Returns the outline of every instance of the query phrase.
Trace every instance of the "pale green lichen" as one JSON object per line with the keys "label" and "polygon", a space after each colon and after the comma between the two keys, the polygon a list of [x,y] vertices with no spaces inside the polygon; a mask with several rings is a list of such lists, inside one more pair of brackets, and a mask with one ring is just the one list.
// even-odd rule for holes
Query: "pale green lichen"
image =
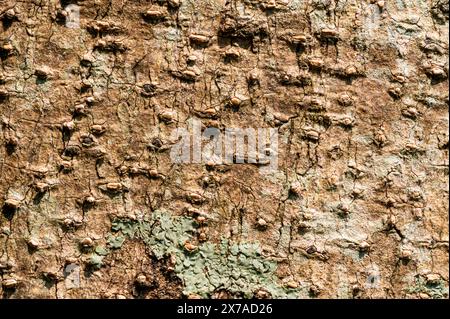
{"label": "pale green lichen", "polygon": [[109,250],[101,246],[97,246],[95,249],[95,253],[100,256],[104,256],[108,255],[109,251]]}
{"label": "pale green lichen", "polygon": [[100,269],[103,265],[103,260],[104,256],[102,256],[96,253],[92,253],[89,257],[88,262],[89,266],[93,269]]}
{"label": "pale green lichen", "polygon": [[112,249],[120,249],[123,244],[125,240],[125,237],[123,236],[114,236],[110,234],[107,238],[108,246]]}
{"label": "pale green lichen", "polygon": [[261,250],[259,244],[246,242],[232,243],[225,239],[221,240],[220,244],[206,243],[202,244],[196,249],[190,252],[184,249],[185,242],[192,239],[196,226],[194,219],[183,217],[173,217],[164,211],[155,211],[148,220],[136,221],[120,219],[113,222],[112,227],[113,234],[108,236],[108,246],[112,249],[116,249],[121,246],[125,237],[131,239],[138,239],[143,241],[157,258],[162,258],[169,255],[174,256],[176,261],[175,272],[179,278],[183,280],[185,294],[197,294],[203,297],[210,297],[213,292],[219,290],[224,290],[237,294],[241,294],[246,298],[251,298],[257,290],[263,289],[269,292],[273,298],[293,298],[298,297],[299,289],[292,289],[280,285],[275,274],[277,264],[264,258],[261,254]]}
{"label": "pale green lichen", "polygon": [[415,285],[407,290],[408,293],[425,293],[434,299],[441,299],[448,298],[449,292],[449,288],[445,286],[445,282],[442,280],[436,283],[431,284],[426,281],[423,277],[417,276],[415,279]]}

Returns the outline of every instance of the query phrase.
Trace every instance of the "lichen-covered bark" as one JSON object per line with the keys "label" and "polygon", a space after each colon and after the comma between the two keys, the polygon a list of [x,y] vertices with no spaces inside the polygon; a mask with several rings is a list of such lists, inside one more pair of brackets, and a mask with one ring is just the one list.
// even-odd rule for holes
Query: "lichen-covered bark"
{"label": "lichen-covered bark", "polygon": [[[152,0],[77,0],[0,0],[0,206],[0,292],[3,298],[173,298],[189,297],[408,298],[448,298],[448,1],[438,0]],[[205,127],[277,128],[279,136],[278,171],[263,175],[256,164],[176,164],[171,160],[172,132],[177,127],[188,128],[192,118],[200,119]],[[80,27],[67,27],[69,5],[80,6]]]}

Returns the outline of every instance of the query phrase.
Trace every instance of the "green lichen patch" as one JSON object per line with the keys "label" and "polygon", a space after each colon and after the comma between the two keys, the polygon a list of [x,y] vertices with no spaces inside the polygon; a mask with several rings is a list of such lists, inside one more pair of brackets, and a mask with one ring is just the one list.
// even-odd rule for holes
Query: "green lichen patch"
{"label": "green lichen patch", "polygon": [[449,288],[445,286],[445,282],[442,280],[436,283],[431,284],[427,282],[425,278],[418,276],[415,278],[415,282],[414,286],[408,289],[407,292],[413,294],[424,293],[428,295],[434,299],[441,299],[448,298],[449,292]]}
{"label": "green lichen patch", "polygon": [[112,249],[117,249],[121,248],[125,240],[125,237],[123,236],[116,236],[110,235],[107,237],[107,241],[108,247],[110,247]]}
{"label": "green lichen patch", "polygon": [[96,270],[100,269],[103,265],[103,260],[104,256],[102,256],[97,253],[93,253],[89,256],[88,261],[88,265],[94,270]]}
{"label": "green lichen patch", "polygon": [[210,297],[214,291],[225,290],[235,294],[241,294],[246,298],[251,298],[257,290],[263,289],[269,292],[273,298],[293,298],[298,297],[299,289],[292,289],[280,285],[275,274],[277,264],[261,256],[261,250],[258,244],[245,242],[233,243],[223,238],[219,244],[207,243],[202,244],[195,250],[189,251],[184,248],[184,244],[192,238],[195,231],[196,224],[191,218],[183,217],[174,217],[163,211],[156,211],[147,220],[137,221],[122,219],[115,220],[112,224],[112,233],[108,238],[108,247],[113,248],[119,248],[123,242],[124,238],[142,240],[151,250],[156,257],[173,256],[176,262],[174,271],[184,281],[184,294],[197,294],[203,297]]}
{"label": "green lichen patch", "polygon": [[108,249],[101,246],[97,246],[95,249],[95,253],[100,256],[104,256],[108,255],[109,251]]}

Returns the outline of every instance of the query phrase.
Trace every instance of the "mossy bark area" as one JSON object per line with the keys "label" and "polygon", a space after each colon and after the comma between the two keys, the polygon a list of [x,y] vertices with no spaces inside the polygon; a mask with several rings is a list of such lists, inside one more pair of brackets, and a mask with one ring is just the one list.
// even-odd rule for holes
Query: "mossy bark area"
{"label": "mossy bark area", "polygon": [[[225,297],[372,298],[448,298],[448,2],[439,0],[385,1],[292,0],[240,1],[211,0],[123,1],[8,1],[0,1],[0,145],[0,293],[3,298],[138,298]],[[273,173],[261,174],[261,167],[253,164],[212,165],[205,163],[177,164],[170,158],[174,128],[188,128],[195,117],[206,127],[229,128],[275,128],[278,134],[278,167]]]}

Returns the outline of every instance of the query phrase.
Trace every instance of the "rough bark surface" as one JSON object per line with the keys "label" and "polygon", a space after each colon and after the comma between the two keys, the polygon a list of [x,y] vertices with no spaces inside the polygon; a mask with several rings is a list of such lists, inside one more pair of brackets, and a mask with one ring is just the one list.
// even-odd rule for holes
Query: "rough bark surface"
{"label": "rough bark surface", "polygon": [[[71,0],[1,0],[0,5],[0,207],[0,293],[3,298],[219,298],[235,297],[284,298],[448,298],[448,32],[449,6],[446,0],[242,0],[99,0],[91,1]],[[255,164],[174,164],[170,157],[173,129],[187,126],[192,118],[200,118],[205,127],[277,128],[279,136],[278,171],[263,175]],[[69,5],[80,6],[80,28],[67,27]]]}

